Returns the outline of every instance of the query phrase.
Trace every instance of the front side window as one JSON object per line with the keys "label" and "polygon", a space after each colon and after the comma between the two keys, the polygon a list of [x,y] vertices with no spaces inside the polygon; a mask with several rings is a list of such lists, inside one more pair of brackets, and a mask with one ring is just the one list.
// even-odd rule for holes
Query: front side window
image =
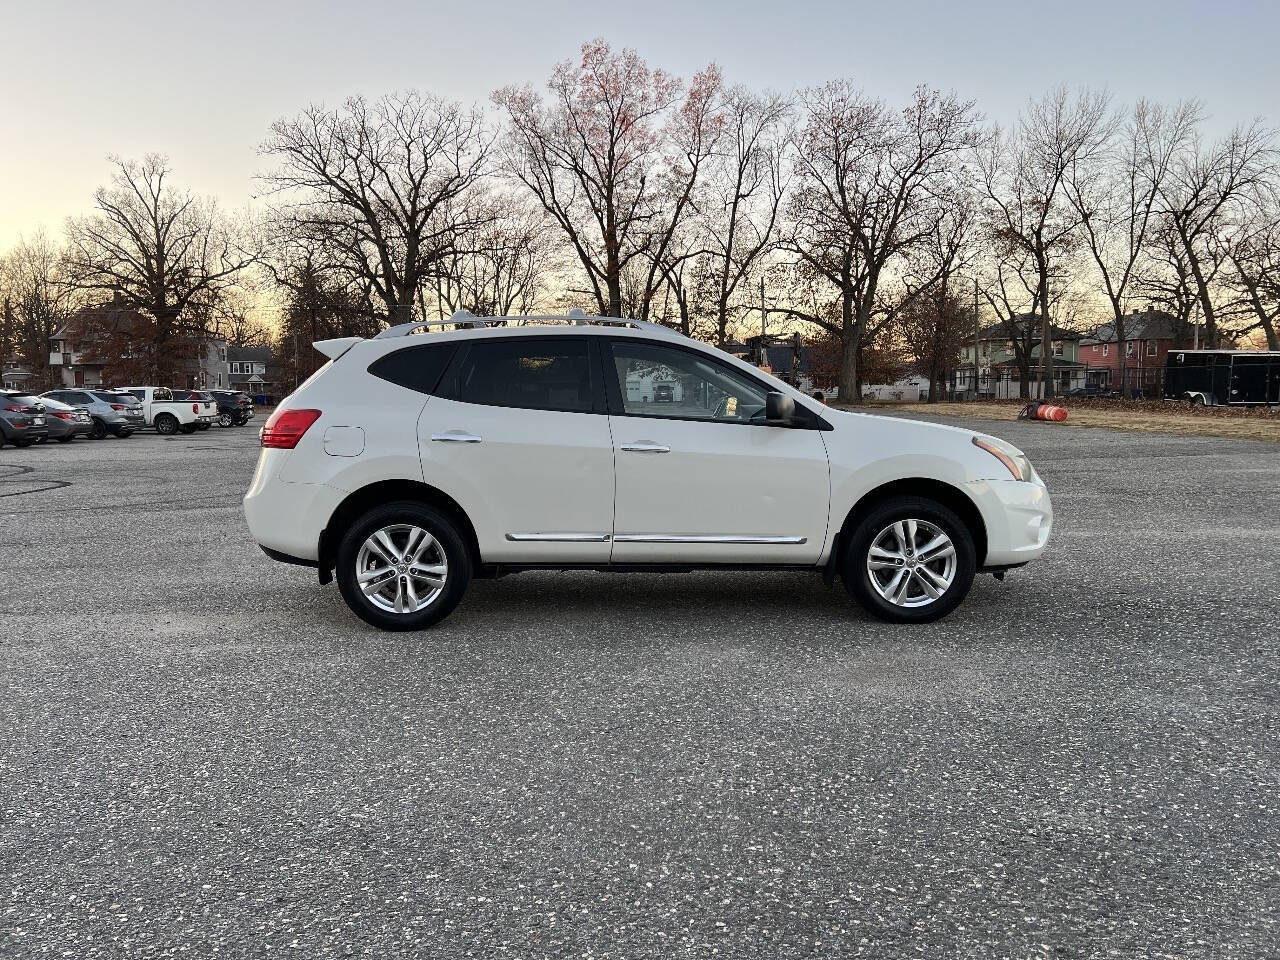
{"label": "front side window", "polygon": [[472,342],[455,375],[449,376],[456,399],[462,402],[484,405],[567,412],[592,412],[594,401],[589,345],[585,339],[571,339],[557,336],[523,340],[497,340]]}
{"label": "front side window", "polygon": [[614,341],[611,345],[623,410],[627,415],[726,422],[764,422],[767,389],[728,366],[694,352],[659,345]]}

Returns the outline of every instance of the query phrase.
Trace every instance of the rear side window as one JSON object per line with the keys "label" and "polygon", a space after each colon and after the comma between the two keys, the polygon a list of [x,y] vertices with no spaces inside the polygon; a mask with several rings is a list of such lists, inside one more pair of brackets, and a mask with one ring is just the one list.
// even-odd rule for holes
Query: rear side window
{"label": "rear side window", "polygon": [[382,379],[424,394],[433,394],[456,349],[456,343],[411,346],[388,354],[375,361],[368,369],[370,373]]}
{"label": "rear side window", "polygon": [[591,412],[594,406],[592,369],[588,342],[584,339],[540,337],[534,340],[497,340],[472,342],[456,373],[456,399],[467,403],[529,409],[571,412]]}

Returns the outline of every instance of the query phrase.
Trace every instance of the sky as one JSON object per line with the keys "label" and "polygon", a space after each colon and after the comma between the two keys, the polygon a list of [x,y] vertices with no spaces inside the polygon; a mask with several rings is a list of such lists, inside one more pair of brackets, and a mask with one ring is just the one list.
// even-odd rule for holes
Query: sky
{"label": "sky", "polygon": [[1060,83],[1106,87],[1117,101],[1201,99],[1213,134],[1260,116],[1280,126],[1280,3],[1268,0],[1130,2],[1126,0],[913,2],[861,2],[645,0],[637,3],[518,0],[444,3],[343,0],[202,2],[139,0],[0,0],[0,251],[39,229],[58,234],[67,216],[90,210],[93,191],[110,177],[109,155],[168,154],[177,183],[234,209],[252,201],[267,163],[256,151],[272,121],[314,102],[334,104],[346,96],[416,88],[479,104],[506,83],[544,83],[555,63],[574,56],[582,41],[596,37],[636,50],[651,63],[685,78],[712,60],[720,65],[727,81],[785,91],[842,76],[893,103],[921,82],[974,99],[989,118],[1008,124],[1027,100]]}

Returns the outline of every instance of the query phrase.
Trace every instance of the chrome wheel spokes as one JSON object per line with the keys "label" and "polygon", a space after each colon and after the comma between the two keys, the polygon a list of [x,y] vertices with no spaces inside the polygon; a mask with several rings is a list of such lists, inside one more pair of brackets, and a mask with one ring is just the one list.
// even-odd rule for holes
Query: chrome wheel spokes
{"label": "chrome wheel spokes", "polygon": [[866,566],[871,585],[881,597],[896,606],[921,607],[929,605],[945,594],[954,581],[957,562],[955,546],[950,537],[938,526],[926,520],[902,519],[887,526],[874,538],[867,553]]}
{"label": "chrome wheel spokes", "polygon": [[427,530],[412,524],[393,524],[376,531],[367,538],[356,556],[356,581],[362,592],[376,606],[389,613],[406,614],[418,612],[434,601],[444,589],[448,578],[448,562],[442,546]]}

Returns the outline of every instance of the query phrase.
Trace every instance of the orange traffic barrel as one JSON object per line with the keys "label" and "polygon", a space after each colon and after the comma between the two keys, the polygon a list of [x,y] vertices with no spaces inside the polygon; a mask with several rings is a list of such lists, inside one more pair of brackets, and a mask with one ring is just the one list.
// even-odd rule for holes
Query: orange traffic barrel
{"label": "orange traffic barrel", "polygon": [[1056,422],[1067,420],[1068,410],[1059,406],[1037,402],[1029,404],[1020,411],[1018,419],[1035,419]]}

